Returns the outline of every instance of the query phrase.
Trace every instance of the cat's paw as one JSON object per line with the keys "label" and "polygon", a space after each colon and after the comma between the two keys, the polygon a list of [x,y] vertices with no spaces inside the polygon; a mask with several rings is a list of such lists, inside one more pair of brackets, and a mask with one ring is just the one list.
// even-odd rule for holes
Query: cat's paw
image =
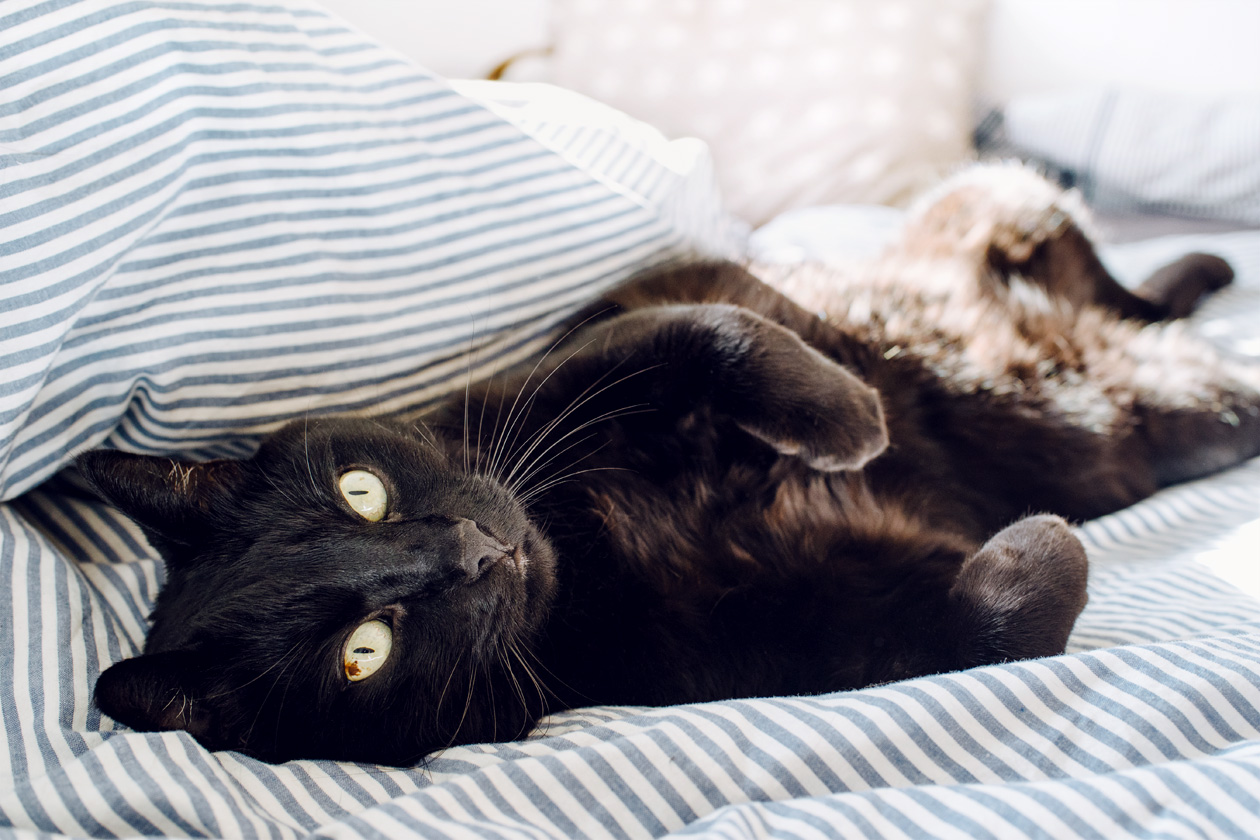
{"label": "cat's paw", "polygon": [[1087,600],[1088,563],[1084,546],[1061,517],[1040,514],[1022,519],[1000,531],[965,561],[949,594],[959,634],[959,653],[963,666],[970,666],[1062,654],[1072,628]]}
{"label": "cat's paw", "polygon": [[877,392],[868,388],[865,393],[827,383],[816,395],[816,404],[807,406],[794,406],[782,416],[759,422],[739,422],[741,428],[782,454],[798,458],[815,470],[830,472],[859,469],[886,449],[889,441]]}
{"label": "cat's paw", "polygon": [[859,469],[886,449],[889,441],[879,393],[846,369],[804,343],[797,335],[774,324],[759,335],[757,351],[750,355],[743,374],[751,388],[760,393],[761,399],[749,400],[734,415],[741,428],[783,454],[799,458],[816,470],[828,472]]}
{"label": "cat's paw", "polygon": [[1198,252],[1194,252],[1158,269],[1142,282],[1137,291],[1139,296],[1156,304],[1165,310],[1167,318],[1175,319],[1187,317],[1196,309],[1204,297],[1229,285],[1234,280],[1234,271],[1228,262],[1217,256]]}

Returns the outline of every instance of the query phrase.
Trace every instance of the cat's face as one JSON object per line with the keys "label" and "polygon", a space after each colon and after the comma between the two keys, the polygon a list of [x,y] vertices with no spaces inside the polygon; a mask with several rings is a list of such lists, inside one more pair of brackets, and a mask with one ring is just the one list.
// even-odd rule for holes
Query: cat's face
{"label": "cat's face", "polygon": [[555,589],[551,547],[506,490],[487,479],[466,474],[460,457],[449,457],[419,432],[366,420],[297,422],[271,437],[253,459],[192,465],[112,452],[88,453],[79,466],[100,493],[142,525],[167,562],[167,580],[156,606],[144,655],[112,666],[97,684],[97,703],[111,716],[139,730],[186,729],[210,748],[239,750],[272,761],[311,756],[406,764],[453,743],[509,738],[526,732],[542,711],[542,696],[531,680],[528,641],[545,617]]}

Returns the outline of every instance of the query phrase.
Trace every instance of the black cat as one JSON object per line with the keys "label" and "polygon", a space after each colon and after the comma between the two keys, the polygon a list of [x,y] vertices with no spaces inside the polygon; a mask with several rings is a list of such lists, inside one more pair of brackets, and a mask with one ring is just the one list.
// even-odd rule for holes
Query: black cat
{"label": "black cat", "polygon": [[670,704],[744,696],[826,692],[1061,651],[1086,598],[1086,553],[1064,522],[1114,511],[1169,483],[1203,475],[1260,453],[1260,376],[1156,319],[1188,312],[1200,294],[1230,281],[1228,266],[1200,254],[1160,273],[1134,296],[1110,279],[1058,195],[1029,181],[1019,201],[964,179],[911,221],[904,242],[872,269],[846,274],[819,268],[764,272],[808,310],[731,263],[688,265],[637,278],[582,314],[568,336],[544,358],[460,393],[421,423],[369,418],[311,418],[279,430],[250,460],[192,463],[103,451],[83,455],[78,464],[94,487],[141,525],[168,567],[144,654],[109,667],[95,689],[101,710],[138,730],[186,729],[211,749],[235,749],[270,761],[314,756],[407,765],[451,744],[520,737],[549,711],[587,704]]}

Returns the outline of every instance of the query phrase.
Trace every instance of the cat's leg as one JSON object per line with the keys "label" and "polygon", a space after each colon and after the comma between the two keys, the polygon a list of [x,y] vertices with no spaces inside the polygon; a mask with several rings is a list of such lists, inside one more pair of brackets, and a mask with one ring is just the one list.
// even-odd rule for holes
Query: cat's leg
{"label": "cat's leg", "polygon": [[1132,292],[1121,284],[1104,267],[1086,230],[1088,213],[1074,193],[1067,193],[1027,168],[1010,165],[974,167],[942,186],[908,221],[898,250],[907,255],[935,259],[962,259],[975,266],[978,283],[1000,298],[1014,282],[1030,283],[1077,309],[1090,304],[1112,310],[1123,318],[1156,321],[1188,316],[1203,296],[1230,284],[1234,272],[1220,257],[1195,253],[1160,269]]}
{"label": "cat's leg", "polygon": [[[867,667],[853,682],[857,685],[886,682],[993,664],[1063,654],[1072,628],[1087,601],[1088,560],[1084,547],[1061,517],[1035,514],[1007,526],[962,557],[960,564],[944,569],[925,559],[905,573],[909,579],[921,575],[927,582],[898,605],[896,615],[867,618],[875,636],[866,640]],[[952,553],[948,539],[942,545],[945,555]]]}
{"label": "cat's leg", "polygon": [[637,386],[653,406],[681,415],[700,405],[709,404],[715,413],[735,421],[740,428],[785,454],[798,456],[815,468],[828,471],[858,468],[887,448],[888,438],[878,393],[840,365],[808,346],[796,333],[749,310],[721,303],[648,308],[632,311],[595,327],[589,339],[600,349],[588,358],[599,366],[654,367]]}
{"label": "cat's leg", "polygon": [[[1225,377],[1194,393],[1176,392],[1174,384],[1156,397],[1146,397],[1134,408],[1137,419],[1135,431],[1158,484],[1167,485],[1200,478],[1260,455],[1260,366],[1244,372],[1251,383]],[[1169,376],[1175,384],[1176,373]]]}
{"label": "cat's leg", "polygon": [[1163,310],[1165,318],[1173,319],[1185,317],[1192,313],[1203,297],[1232,283],[1234,272],[1229,263],[1217,256],[1195,252],[1187,255],[1158,269],[1143,281],[1136,291],[1138,297],[1152,302]]}
{"label": "cat's leg", "polygon": [[1075,223],[1069,223],[1063,230],[1041,243],[1021,262],[1012,261],[1009,253],[991,249],[988,261],[995,275],[1008,281],[1014,276],[1042,287],[1052,294],[1066,300],[1076,309],[1086,305],[1096,305],[1112,311],[1121,317],[1151,322],[1182,318],[1191,314],[1203,298],[1231,283],[1234,275],[1231,266],[1222,258],[1202,253],[1192,253],[1158,269],[1132,291],[1120,284],[1107,270],[1099,258],[1092,242]]}
{"label": "cat's leg", "polygon": [[[638,448],[647,447],[672,421],[703,409],[734,422],[738,427],[782,453],[797,456],[815,468],[828,471],[859,468],[886,448],[888,441],[879,394],[851,372],[807,345],[796,333],[749,310],[725,304],[645,306],[581,329],[534,370],[522,371],[505,386],[480,386],[471,392],[470,417],[482,415],[481,406],[499,393],[529,394],[528,418],[522,436],[558,437],[585,424],[599,424],[600,434],[608,434],[609,424],[662,424],[654,433],[629,433],[625,439]],[[491,404],[490,417],[499,411]]]}
{"label": "cat's leg", "polygon": [[1041,515],[1024,518],[999,532],[965,561],[948,595],[946,633],[959,668],[1061,654],[1074,624],[1087,600],[1088,561],[1082,544],[1060,517]]}

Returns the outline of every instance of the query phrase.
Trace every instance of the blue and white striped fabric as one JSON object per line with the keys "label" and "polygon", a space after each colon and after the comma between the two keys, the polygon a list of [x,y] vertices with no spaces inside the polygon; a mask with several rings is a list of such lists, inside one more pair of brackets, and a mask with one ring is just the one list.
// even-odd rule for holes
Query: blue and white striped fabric
{"label": "blue and white striped fabric", "polygon": [[[101,443],[165,452],[237,452],[281,420],[313,410],[406,408],[534,348],[558,314],[639,265],[679,249],[729,246],[700,162],[693,171],[602,124],[574,126],[508,102],[488,107],[379,49],[316,10],[292,3],[2,1],[0,7],[0,451],[0,581],[0,836],[416,837],[924,837],[1252,837],[1260,830],[1260,603],[1224,580],[1260,569],[1260,461],[1082,527],[1094,561],[1090,602],[1065,656],[814,698],[774,698],[666,709],[590,708],[555,716],[523,743],[456,748],[411,771],[309,760],[271,767],[232,753],[207,753],[185,734],[123,731],[91,707],[90,690],[103,667],[139,650],[162,570],[136,528],[56,472],[76,449]],[[1260,236],[1134,245],[1107,256],[1127,276],[1190,246],[1222,252],[1240,268],[1239,284],[1197,316],[1196,327],[1260,359]]]}
{"label": "blue and white striped fabric", "polygon": [[[50,476],[72,451],[105,442],[135,449],[211,451],[249,439],[285,418],[311,410],[404,407],[437,394],[475,374],[529,352],[556,317],[639,265],[680,247],[722,248],[720,215],[703,166],[698,181],[610,135],[598,145],[602,171],[579,167],[522,129],[314,9],[296,4],[5,1],[0,7],[0,155],[0,252],[4,302],[0,331],[4,402],[0,420],[0,491],[8,498]],[[678,223],[678,206],[688,207],[701,241]]]}

